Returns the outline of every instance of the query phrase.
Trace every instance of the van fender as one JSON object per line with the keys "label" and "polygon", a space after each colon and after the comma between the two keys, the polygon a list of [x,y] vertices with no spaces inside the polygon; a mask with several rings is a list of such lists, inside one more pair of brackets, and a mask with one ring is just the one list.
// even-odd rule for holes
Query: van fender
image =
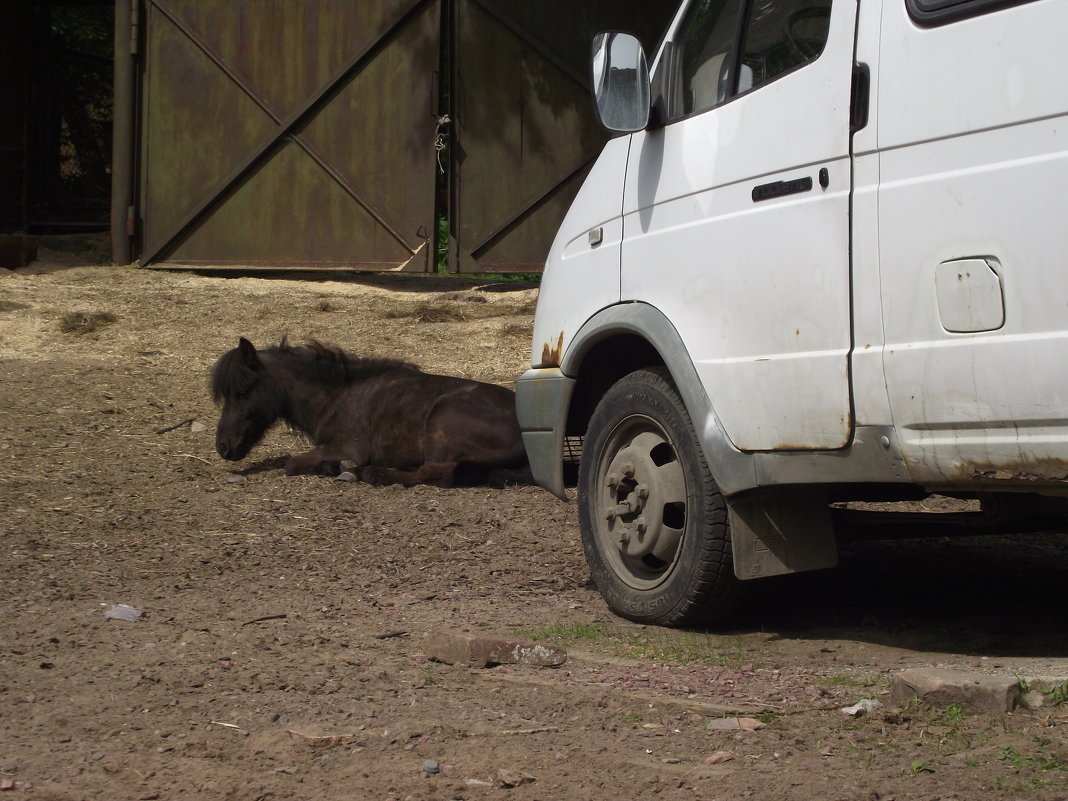
{"label": "van fender", "polygon": [[737,450],[727,436],[717,416],[712,402],[705,390],[681,337],[669,319],[654,306],[639,301],[616,305],[603,309],[588,320],[573,337],[561,361],[560,368],[564,376],[578,376],[586,356],[593,347],[608,338],[622,334],[632,334],[646,340],[659,354],[684,402],[714,477],[724,495],[728,496],[757,486],[756,466],[752,455]]}
{"label": "van fender", "polygon": [[591,317],[573,337],[561,362],[560,371],[564,376],[578,376],[587,353],[597,344],[618,334],[631,334],[644,338],[658,352],[684,402],[711,472],[729,508],[735,576],[741,580],[830,567],[837,563],[837,551],[832,522],[823,491],[814,487],[776,486],[760,488],[756,455],[742,452],[735,448],[724,430],[678,331],[663,313],[649,304],[635,302],[610,306]]}

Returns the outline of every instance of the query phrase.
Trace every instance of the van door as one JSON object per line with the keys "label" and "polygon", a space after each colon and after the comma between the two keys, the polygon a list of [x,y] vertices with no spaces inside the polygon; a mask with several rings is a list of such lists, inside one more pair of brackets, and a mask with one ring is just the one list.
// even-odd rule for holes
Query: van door
{"label": "van door", "polygon": [[852,431],[849,359],[851,344],[849,231],[851,172],[849,120],[856,8],[852,0],[693,0],[676,22],[654,71],[654,95],[667,124],[635,135],[628,167],[621,283],[622,299],[653,303],[676,325],[727,435],[739,450],[834,449],[848,444]]}
{"label": "van door", "polygon": [[1068,229],[1064,217],[1064,187],[1068,185],[1068,52],[1062,43],[1068,27],[1068,4],[1041,0],[985,14],[990,4],[898,1],[884,5],[878,107],[880,249],[886,382],[899,442],[913,480],[927,484],[1023,480],[1033,485],[1068,479],[1068,375],[1063,368],[1068,339]]}

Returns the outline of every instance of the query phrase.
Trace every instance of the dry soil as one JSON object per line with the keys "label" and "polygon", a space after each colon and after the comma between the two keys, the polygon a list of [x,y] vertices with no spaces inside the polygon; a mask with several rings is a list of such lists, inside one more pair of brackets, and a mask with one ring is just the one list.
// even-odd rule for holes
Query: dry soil
{"label": "dry soil", "polygon": [[[382,487],[282,474],[284,457],[306,446],[296,434],[279,427],[242,463],[225,463],[212,451],[216,413],[206,387],[209,366],[243,334],[259,345],[316,338],[362,354],[406,358],[427,369],[512,385],[528,360],[535,287],[437,278],[333,276],[229,277],[94,266],[44,250],[43,261],[0,277],[0,799],[470,799],[474,800],[763,799],[1054,799],[1068,796],[1068,709],[1053,702],[1000,717],[918,704],[895,710],[886,702],[892,676],[909,666],[948,666],[1031,679],[1068,676],[1068,640],[1064,632],[1065,538],[1059,533],[979,540],[881,542],[844,546],[839,569],[767,584],[724,631],[672,631],[630,624],[609,614],[592,584],[581,553],[575,507],[531,485],[455,489]],[[426,633],[452,630],[536,639],[567,647],[570,659],[559,669],[507,666],[479,670],[429,662],[421,648]],[[865,697],[884,705],[856,720],[839,709]],[[115,603],[141,611],[135,622],[105,617]]]}

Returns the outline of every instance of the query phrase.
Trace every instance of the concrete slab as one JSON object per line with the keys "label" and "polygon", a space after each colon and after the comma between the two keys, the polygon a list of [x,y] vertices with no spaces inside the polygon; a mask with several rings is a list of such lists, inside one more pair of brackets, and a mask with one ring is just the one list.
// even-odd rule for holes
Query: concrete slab
{"label": "concrete slab", "polygon": [[1017,705],[1021,692],[1020,678],[946,669],[926,668],[908,669],[895,676],[891,688],[890,700],[893,705],[900,706],[913,698],[919,698],[925,702],[941,706],[957,704],[969,712],[1001,714],[1011,712]]}

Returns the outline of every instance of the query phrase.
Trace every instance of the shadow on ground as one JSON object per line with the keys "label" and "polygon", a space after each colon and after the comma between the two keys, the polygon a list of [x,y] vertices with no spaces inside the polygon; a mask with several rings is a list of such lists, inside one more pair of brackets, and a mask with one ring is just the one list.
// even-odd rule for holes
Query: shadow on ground
{"label": "shadow on ground", "polygon": [[1068,636],[1063,627],[1063,592],[1068,580],[1068,534],[1052,533],[929,540],[903,540],[842,544],[839,564],[836,569],[768,580],[739,616],[740,629],[774,631],[785,637],[803,639],[850,639],[915,650],[1003,656],[1068,658]]}

